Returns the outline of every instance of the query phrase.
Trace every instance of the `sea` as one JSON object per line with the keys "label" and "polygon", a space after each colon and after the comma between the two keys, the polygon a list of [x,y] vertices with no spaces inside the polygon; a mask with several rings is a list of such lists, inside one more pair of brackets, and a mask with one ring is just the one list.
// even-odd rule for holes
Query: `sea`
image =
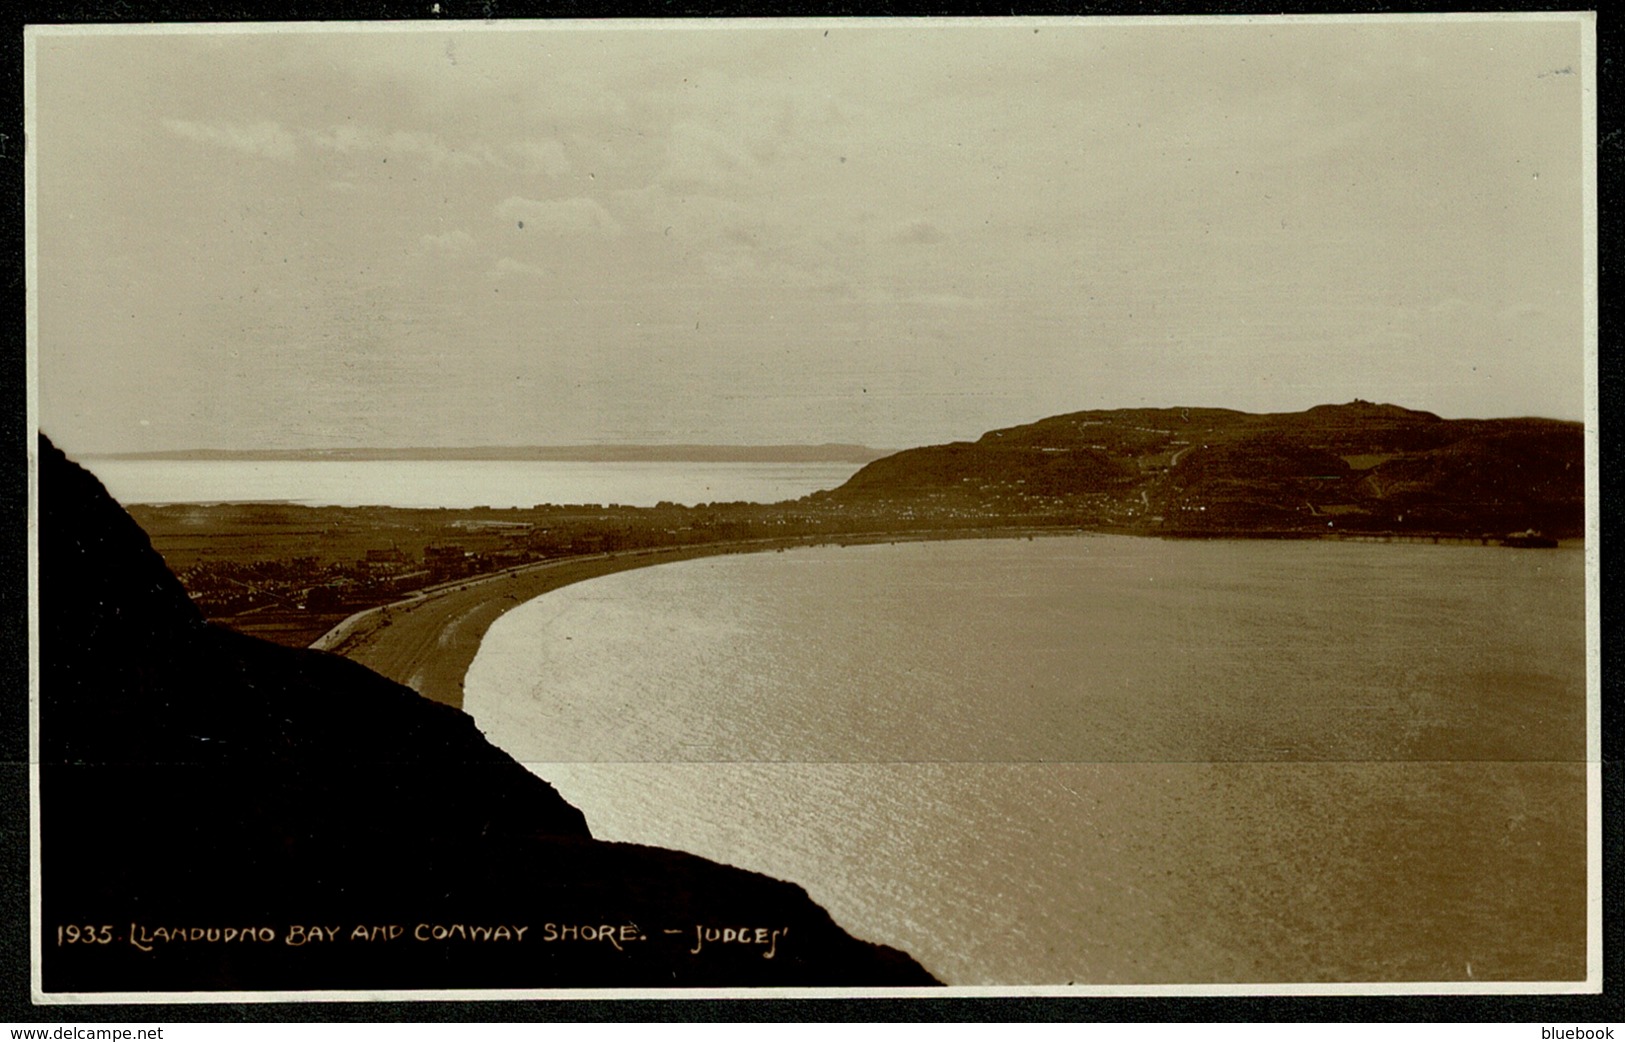
{"label": "sea", "polygon": [[314,506],[391,506],[411,508],[529,507],[540,504],[581,504],[653,506],[664,500],[689,506],[716,502],[778,502],[837,487],[860,468],[853,463],[755,463],[396,460],[346,461],[120,460],[102,458],[83,462],[123,504],[202,503],[255,501],[291,503]]}
{"label": "sea", "polygon": [[1187,984],[1577,980],[1586,974],[1586,668],[1584,552],[1316,541],[1182,541],[1094,535],[815,547],[708,558],[620,573],[558,590],[510,611],[489,630],[465,681],[465,706],[486,734],[582,809],[597,838],[676,848],[801,884],[852,935],[903,949],[950,985]]}

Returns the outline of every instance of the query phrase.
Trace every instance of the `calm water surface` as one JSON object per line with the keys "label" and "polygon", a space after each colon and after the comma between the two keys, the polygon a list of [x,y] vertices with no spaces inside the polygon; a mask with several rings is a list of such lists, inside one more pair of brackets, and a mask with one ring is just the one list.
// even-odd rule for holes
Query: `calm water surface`
{"label": "calm water surface", "polygon": [[283,501],[314,506],[386,505],[411,508],[528,507],[541,503],[652,506],[662,500],[689,505],[714,502],[776,502],[839,486],[860,468],[854,463],[748,463],[394,460],[388,461],[193,461],[92,459],[86,464],[121,503],[198,503],[252,501]]}
{"label": "calm water surface", "polygon": [[1171,542],[1107,536],[812,549],[701,560],[620,574],[557,591],[508,613],[488,634],[466,680],[466,706],[486,732],[582,808],[597,837],[674,847],[799,882],[853,934],[904,948],[950,984],[1381,980],[1566,979],[1584,976],[1584,566],[1581,552],[1323,543]]}

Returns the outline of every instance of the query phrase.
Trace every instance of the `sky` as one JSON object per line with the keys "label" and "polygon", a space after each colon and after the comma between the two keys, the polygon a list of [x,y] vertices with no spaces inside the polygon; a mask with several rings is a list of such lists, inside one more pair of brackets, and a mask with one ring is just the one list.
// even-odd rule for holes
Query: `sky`
{"label": "sky", "polygon": [[1528,20],[850,22],[514,25],[420,23],[409,31],[38,32],[30,41],[39,427],[68,451],[614,443],[862,443],[885,449],[940,442],[1078,409],[1186,405],[1282,412],[1361,397],[1455,416],[1583,416],[1586,367],[1582,20]]}

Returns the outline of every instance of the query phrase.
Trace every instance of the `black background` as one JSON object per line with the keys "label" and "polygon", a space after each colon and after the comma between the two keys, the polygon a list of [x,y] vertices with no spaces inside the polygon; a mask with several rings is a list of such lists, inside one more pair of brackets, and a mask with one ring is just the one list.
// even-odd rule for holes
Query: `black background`
{"label": "black background", "polygon": [[[983,1021],[1208,1022],[1212,1021],[1505,1022],[1564,1024],[1625,1020],[1621,989],[1620,854],[1625,842],[1620,813],[1624,776],[1619,751],[1617,655],[1607,639],[1609,615],[1605,610],[1602,661],[1604,991],[1603,995],[1358,997],[774,999],[584,1000],[33,1006],[29,990],[28,625],[26,345],[24,255],[23,29],[24,25],[153,22],[455,20],[534,18],[807,17],[1348,13],[1576,10],[1574,4],[1346,5],[1231,3],[1177,6],[1166,3],[930,3],[917,0],[873,4],[680,0],[561,0],[552,4],[514,0],[439,0],[439,15],[429,13],[433,2],[183,1],[149,3],[101,0],[81,3],[26,3],[7,8],[10,20],[0,41],[0,86],[8,102],[0,116],[0,234],[5,239],[0,334],[5,364],[0,411],[5,464],[0,467],[0,707],[0,1019],[11,1021],[165,1023],[310,1020],[392,1022],[841,1020],[874,1022]],[[1615,504],[1614,471],[1622,438],[1610,418],[1622,399],[1615,305],[1609,297],[1620,157],[1625,148],[1612,75],[1618,69],[1618,39],[1606,12],[1598,18],[1599,406],[1602,492],[1599,506],[1605,537]],[[1615,571],[1602,555],[1603,587]]]}

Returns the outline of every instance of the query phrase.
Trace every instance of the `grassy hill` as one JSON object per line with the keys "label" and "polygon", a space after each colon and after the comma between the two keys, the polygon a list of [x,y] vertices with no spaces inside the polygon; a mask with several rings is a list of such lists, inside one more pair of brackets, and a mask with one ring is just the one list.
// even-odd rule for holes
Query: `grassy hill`
{"label": "grassy hill", "polygon": [[1324,529],[1493,534],[1533,527],[1560,536],[1578,535],[1584,524],[1584,438],[1581,424],[1543,419],[1447,420],[1430,413],[1359,400],[1292,413],[1258,414],[1207,408],[1096,410],[1066,414],[986,433],[976,441],[911,449],[871,462],[827,498],[834,502],[911,509],[960,509],[1004,515],[1064,514],[1167,532],[1310,532]]}

